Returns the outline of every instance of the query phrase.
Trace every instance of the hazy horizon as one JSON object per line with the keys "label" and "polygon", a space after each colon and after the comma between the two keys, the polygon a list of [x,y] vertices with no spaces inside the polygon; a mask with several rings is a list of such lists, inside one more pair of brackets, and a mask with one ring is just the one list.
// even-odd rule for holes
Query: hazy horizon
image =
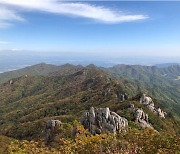
{"label": "hazy horizon", "polygon": [[180,20],[179,16],[180,12],[180,2],[146,1],[79,1],[39,0],[23,0],[0,0],[0,69],[1,71],[39,63],[64,64],[66,63],[86,65],[92,63],[101,66],[111,66],[117,64],[132,64],[151,65],[163,63],[179,63],[180,59],[180,47],[179,43],[180,37]]}
{"label": "hazy horizon", "polygon": [[79,54],[75,53],[64,52],[58,53],[60,52],[32,52],[35,54],[29,53],[24,52],[26,51],[16,51],[6,50],[0,52],[0,73],[18,69],[37,64],[42,63],[52,64],[56,65],[60,65],[67,64],[67,63],[77,65],[79,64],[85,66],[90,64],[94,64],[98,66],[105,67],[110,67],[118,64],[139,65],[145,65],[150,66],[158,64],[173,63],[178,63],[180,62],[180,58],[178,57],[162,57],[164,56],[159,57],[151,56],[152,57],[146,56],[111,56],[94,54],[90,53],[86,53],[85,55],[80,53]]}

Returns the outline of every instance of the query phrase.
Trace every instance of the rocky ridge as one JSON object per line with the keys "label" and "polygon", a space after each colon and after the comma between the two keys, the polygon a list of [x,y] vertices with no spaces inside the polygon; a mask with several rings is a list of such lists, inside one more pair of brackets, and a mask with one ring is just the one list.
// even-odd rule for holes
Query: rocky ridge
{"label": "rocky ridge", "polygon": [[145,95],[147,94],[143,94],[140,99],[140,103],[141,103],[147,106],[147,108],[148,108],[154,113],[158,115],[159,117],[164,118],[165,118],[165,116],[167,113],[163,111],[160,107],[156,108],[154,103],[151,97],[147,96]]}

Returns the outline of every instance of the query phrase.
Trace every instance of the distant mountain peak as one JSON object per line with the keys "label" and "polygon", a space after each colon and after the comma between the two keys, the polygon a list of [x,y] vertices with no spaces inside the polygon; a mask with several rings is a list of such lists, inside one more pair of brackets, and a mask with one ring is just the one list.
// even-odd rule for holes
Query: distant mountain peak
{"label": "distant mountain peak", "polygon": [[93,64],[90,64],[85,67],[89,68],[97,68],[97,66]]}

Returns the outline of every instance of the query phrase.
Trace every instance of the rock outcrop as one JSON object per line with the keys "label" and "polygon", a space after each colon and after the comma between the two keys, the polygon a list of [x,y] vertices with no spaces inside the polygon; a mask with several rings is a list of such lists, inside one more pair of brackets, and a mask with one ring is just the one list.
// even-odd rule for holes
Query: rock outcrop
{"label": "rock outcrop", "polygon": [[61,125],[61,121],[57,120],[48,120],[45,125],[45,131],[44,129],[45,134],[45,138],[46,142],[47,143],[53,140],[55,135],[58,131]]}
{"label": "rock outcrop", "polygon": [[153,103],[152,98],[147,96],[145,95],[147,94],[143,94],[140,99],[140,103],[147,105]]}
{"label": "rock outcrop", "polygon": [[142,128],[149,128],[153,129],[152,125],[149,123],[148,118],[148,114],[147,114],[141,109],[137,108],[134,115],[135,117],[135,122],[139,124]]}
{"label": "rock outcrop", "polygon": [[164,118],[165,118],[165,115],[168,114],[160,109],[162,108],[158,108],[157,111],[157,112],[159,116],[159,117]]}
{"label": "rock outcrop", "polygon": [[126,93],[122,94],[124,93],[117,92],[116,96],[119,100],[120,102],[124,102],[124,101],[129,99],[129,95]]}
{"label": "rock outcrop", "polygon": [[94,107],[91,107],[89,111],[84,113],[81,119],[81,123],[84,127],[84,128],[89,130],[90,133],[95,134],[99,134],[107,132],[115,133],[118,132],[125,132],[127,128],[128,124],[128,123],[127,119],[124,118],[119,116],[119,115],[114,112],[110,111],[109,108],[100,108],[94,109]]}
{"label": "rock outcrop", "polygon": [[11,86],[13,84],[13,80],[10,80],[9,83]]}
{"label": "rock outcrop", "polygon": [[165,118],[166,112],[162,111],[161,108],[156,108],[153,101],[151,97],[146,96],[146,94],[143,94],[140,99],[140,103],[141,103],[147,106],[152,112],[156,114],[160,117],[163,118]]}
{"label": "rock outcrop", "polygon": [[148,114],[145,113],[142,108],[136,108],[134,104],[132,103],[130,104],[128,109],[132,111],[133,111],[134,119],[135,123],[137,123],[140,127],[145,128],[149,128],[153,129],[153,127],[149,122],[149,118]]}

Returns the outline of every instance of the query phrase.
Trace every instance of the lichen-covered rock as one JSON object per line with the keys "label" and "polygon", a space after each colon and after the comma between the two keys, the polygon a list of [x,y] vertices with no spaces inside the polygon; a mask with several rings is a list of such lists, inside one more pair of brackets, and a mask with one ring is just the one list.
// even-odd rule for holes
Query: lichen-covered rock
{"label": "lichen-covered rock", "polygon": [[58,131],[61,125],[61,121],[57,120],[48,120],[45,125],[45,131],[44,129],[45,134],[45,138],[46,142],[47,143],[53,140],[55,135]]}
{"label": "lichen-covered rock", "polygon": [[94,109],[92,106],[89,111],[84,113],[81,119],[81,123],[84,127],[84,128],[89,130],[90,133],[95,134],[99,134],[107,132],[115,133],[117,132],[126,131],[127,125],[128,127],[128,123],[127,119],[124,118],[119,116],[119,115],[114,112],[110,111],[109,108],[100,108]]}
{"label": "lichen-covered rock", "polygon": [[153,129],[152,125],[149,123],[148,118],[148,114],[144,113],[145,112],[141,109],[137,108],[135,112],[135,122],[141,126],[143,128],[149,128]]}

